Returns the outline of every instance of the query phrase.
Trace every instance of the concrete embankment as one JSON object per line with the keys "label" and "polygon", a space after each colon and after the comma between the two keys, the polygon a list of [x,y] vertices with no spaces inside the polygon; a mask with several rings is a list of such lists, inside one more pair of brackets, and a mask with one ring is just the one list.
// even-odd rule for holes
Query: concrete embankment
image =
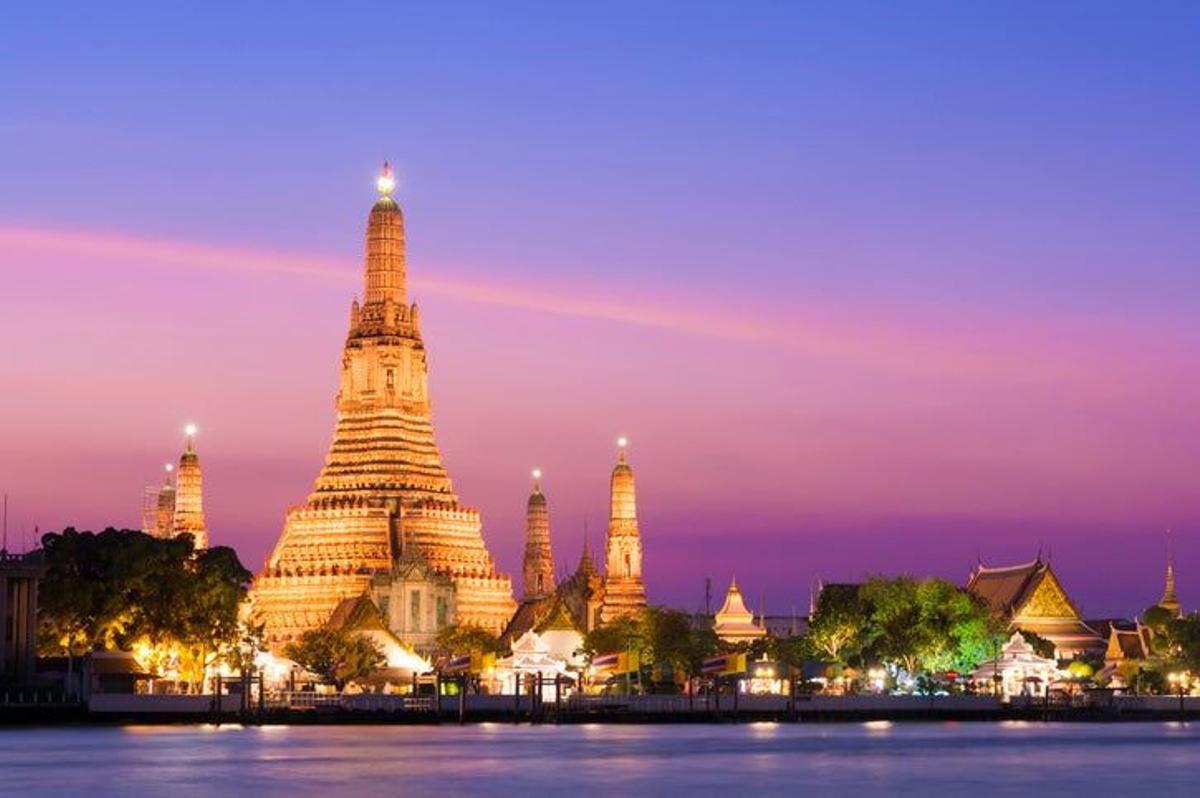
{"label": "concrete embankment", "polygon": [[560,703],[536,700],[527,695],[480,695],[412,698],[392,695],[290,696],[288,702],[243,702],[240,695],[211,696],[94,694],[86,704],[46,704],[0,707],[0,724],[89,722],[108,723],[212,723],[319,724],[398,723],[421,724],[490,722],[511,723],[665,723],[929,721],[946,720],[979,721],[1018,720],[1045,721],[1200,720],[1200,697],[1080,695],[1069,702],[1029,699],[1006,702],[987,696],[800,696],[794,703],[784,696],[739,696],[736,703],[732,697],[642,696],[575,697]]}

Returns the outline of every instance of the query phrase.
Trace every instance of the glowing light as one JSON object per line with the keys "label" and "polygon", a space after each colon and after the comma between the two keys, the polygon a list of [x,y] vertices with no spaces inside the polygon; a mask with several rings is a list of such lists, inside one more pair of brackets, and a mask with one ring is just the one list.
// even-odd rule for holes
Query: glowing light
{"label": "glowing light", "polygon": [[535,480],[539,480],[542,476],[542,472],[539,468],[532,469],[532,476]]}
{"label": "glowing light", "polygon": [[627,447],[628,443],[628,439],[623,436],[619,437],[617,441],[618,447],[623,449]]}
{"label": "glowing light", "polygon": [[194,437],[197,433],[197,428],[195,424],[190,423],[185,426],[185,435],[189,437]]}
{"label": "glowing light", "polygon": [[381,197],[390,197],[391,194],[395,187],[395,181],[392,168],[389,163],[385,161],[381,173],[377,179],[376,184],[377,190]]}
{"label": "glowing light", "polygon": [[165,468],[166,472],[171,473],[174,469],[174,465],[170,463],[166,463]]}

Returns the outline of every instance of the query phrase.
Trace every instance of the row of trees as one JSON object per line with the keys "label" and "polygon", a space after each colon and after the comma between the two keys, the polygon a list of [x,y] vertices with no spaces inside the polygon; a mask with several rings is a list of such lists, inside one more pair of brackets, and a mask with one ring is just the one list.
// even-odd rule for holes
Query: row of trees
{"label": "row of trees", "polygon": [[190,534],[164,540],[137,531],[108,528],[99,533],[68,528],[60,532],[42,536],[42,554],[47,570],[41,589],[39,648],[41,655],[76,657],[94,650],[137,650],[157,661],[143,664],[161,667],[169,658],[196,684],[200,682],[205,667],[221,656],[238,657],[243,634],[237,615],[248,589],[251,573],[243,567],[233,549],[219,546],[196,552]]}

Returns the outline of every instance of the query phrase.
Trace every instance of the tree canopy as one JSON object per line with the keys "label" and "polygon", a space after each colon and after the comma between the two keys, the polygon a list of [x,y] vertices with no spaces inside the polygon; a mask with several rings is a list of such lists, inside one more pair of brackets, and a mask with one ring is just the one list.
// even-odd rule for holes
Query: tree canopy
{"label": "tree canopy", "polygon": [[349,682],[366,677],[385,663],[385,654],[373,640],[359,633],[351,631],[322,627],[304,632],[298,639],[285,646],[284,655],[305,669],[319,676],[325,684],[333,684],[340,690]]}
{"label": "tree canopy", "polygon": [[[163,540],[137,531],[108,528],[99,533],[68,528],[59,533],[48,533],[42,537],[42,555],[47,568],[41,591],[40,648],[44,654],[75,656],[96,649],[129,649],[139,645],[145,656],[175,659],[192,680],[197,680],[205,665],[224,648],[239,643],[238,611],[247,593],[251,573],[243,567],[232,549],[222,546],[196,552],[190,534]],[[149,667],[162,666],[163,662],[145,662]]]}
{"label": "tree canopy", "polygon": [[479,626],[467,624],[457,624],[445,627],[438,632],[436,639],[436,643],[439,654],[446,656],[460,655],[474,652],[487,653],[500,653],[503,648],[498,636]]}
{"label": "tree canopy", "polygon": [[833,584],[820,591],[810,624],[807,646],[811,654],[838,665],[876,663],[892,665],[913,675],[951,670],[967,671],[998,652],[1002,639],[1003,623],[970,593],[944,580],[901,577],[892,578],[874,577],[861,585]]}

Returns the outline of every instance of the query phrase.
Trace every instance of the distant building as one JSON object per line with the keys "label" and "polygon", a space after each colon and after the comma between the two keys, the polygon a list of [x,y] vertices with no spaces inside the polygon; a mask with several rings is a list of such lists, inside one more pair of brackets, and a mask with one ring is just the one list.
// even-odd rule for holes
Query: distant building
{"label": "distant building", "polygon": [[760,615],[759,620],[769,635],[776,638],[787,638],[807,635],[808,630],[809,616],[793,614],[789,615]]}
{"label": "distant building", "polygon": [[199,458],[195,448],[196,427],[189,424],[185,430],[185,448],[180,457],[178,468],[171,464],[167,465],[162,488],[147,487],[144,491],[142,505],[142,532],[165,540],[183,533],[192,534],[196,550],[206,549],[209,545],[208,531],[203,508],[203,480]]}
{"label": "distant building", "polygon": [[33,680],[35,673],[37,633],[37,612],[39,600],[39,583],[46,570],[38,554],[11,554],[0,548],[0,683],[24,684]]}
{"label": "distant building", "polygon": [[1034,562],[1006,567],[988,567],[981,564],[971,573],[966,589],[983,601],[995,612],[1009,622],[1009,629],[1034,633],[1055,645],[1056,657],[1067,658],[1084,654],[1095,654],[1104,650],[1105,642],[1095,630],[1088,626],[1047,562],[1042,562],[1039,556]]}

